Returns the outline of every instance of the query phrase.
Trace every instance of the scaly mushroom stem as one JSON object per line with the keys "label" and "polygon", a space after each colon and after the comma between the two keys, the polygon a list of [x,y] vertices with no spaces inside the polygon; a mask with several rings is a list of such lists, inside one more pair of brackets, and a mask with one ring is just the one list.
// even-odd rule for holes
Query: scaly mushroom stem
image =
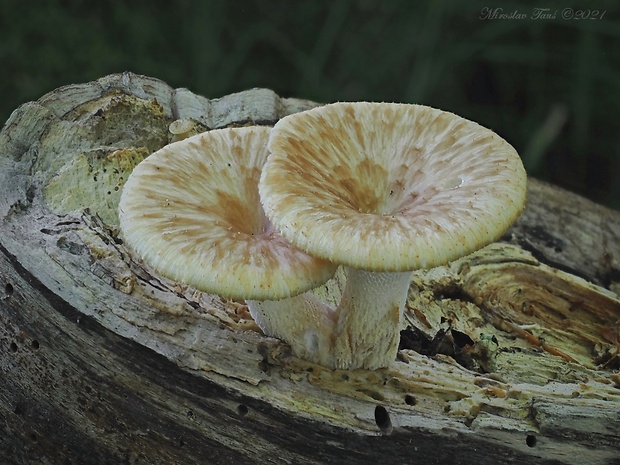
{"label": "scaly mushroom stem", "polygon": [[307,292],[300,295],[284,299],[259,301],[255,300],[246,300],[250,313],[257,324],[266,335],[282,339],[290,345],[296,356],[312,362],[322,364],[331,359],[331,342],[336,319],[334,310],[320,301],[316,296]]}
{"label": "scaly mushroom stem", "polygon": [[246,301],[253,318],[266,335],[282,339],[290,345],[296,356],[327,367],[341,369],[354,369],[359,368],[374,369],[387,366],[395,359],[399,343],[400,325],[410,283],[412,272],[370,272],[347,267],[346,274],[346,284],[338,307],[334,310],[309,292],[290,298],[274,301]]}
{"label": "scaly mushroom stem", "polygon": [[335,368],[344,369],[366,368],[373,369],[387,366],[395,360],[398,348],[403,310],[411,280],[412,272],[370,272],[348,267],[346,286],[336,313],[338,315],[333,340],[332,356],[329,365]]}

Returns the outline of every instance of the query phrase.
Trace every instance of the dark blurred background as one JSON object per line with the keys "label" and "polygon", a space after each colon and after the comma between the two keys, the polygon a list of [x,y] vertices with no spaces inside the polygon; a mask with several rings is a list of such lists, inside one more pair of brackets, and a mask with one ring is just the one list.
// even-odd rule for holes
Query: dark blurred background
{"label": "dark blurred background", "polygon": [[247,0],[171,1],[0,0],[0,121],[5,121],[15,107],[62,85],[90,81],[108,74],[127,70],[159,78],[176,87],[185,87],[211,98],[254,87],[269,87],[279,94],[327,102],[341,100],[365,100],[422,103],[453,112],[491,128],[517,148],[530,175],[553,182],[620,210],[620,7],[616,0],[562,2],[542,0],[533,2],[471,1],[342,0],[338,1]]}

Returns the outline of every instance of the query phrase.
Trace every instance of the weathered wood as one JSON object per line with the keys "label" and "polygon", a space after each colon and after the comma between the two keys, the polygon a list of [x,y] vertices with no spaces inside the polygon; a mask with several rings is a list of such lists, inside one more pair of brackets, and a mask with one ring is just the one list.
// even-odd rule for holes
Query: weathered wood
{"label": "weathered wood", "polygon": [[[272,124],[284,115],[317,105],[311,102],[280,98],[269,90],[255,89],[211,101],[151,78],[126,73],[106,77],[92,83],[61,88],[15,111],[0,134],[0,419],[0,463],[62,463],[299,463],[607,464],[620,463],[620,362],[618,357],[620,320],[620,214],[552,186],[530,179],[528,209],[502,241],[450,265],[414,274],[398,360],[387,370],[332,371],[295,359],[281,342],[260,335],[243,305],[199,292],[162,278],[129,254],[118,237],[115,209],[121,187],[134,165],[175,136],[167,131],[173,120],[191,120],[197,131],[242,124]],[[336,297],[341,286],[337,278],[319,291],[328,299]]]}

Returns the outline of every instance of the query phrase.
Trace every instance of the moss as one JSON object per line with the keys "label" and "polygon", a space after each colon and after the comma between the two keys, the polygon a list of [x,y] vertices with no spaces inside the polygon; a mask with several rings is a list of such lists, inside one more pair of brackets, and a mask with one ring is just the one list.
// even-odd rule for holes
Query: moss
{"label": "moss", "polygon": [[123,185],[134,167],[151,153],[146,147],[131,147],[124,149],[116,150],[108,154],[96,150],[79,154],[54,177],[46,186],[44,198],[50,208],[57,214],[76,213],[88,208],[110,226],[118,226],[117,209]]}

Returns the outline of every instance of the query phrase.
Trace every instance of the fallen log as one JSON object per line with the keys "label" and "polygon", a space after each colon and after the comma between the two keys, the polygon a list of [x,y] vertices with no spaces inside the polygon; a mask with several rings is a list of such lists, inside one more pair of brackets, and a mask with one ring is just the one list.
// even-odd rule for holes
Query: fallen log
{"label": "fallen log", "polygon": [[[333,371],[294,358],[284,343],[262,335],[242,304],[197,291],[164,278],[129,253],[119,236],[116,208],[122,186],[133,167],[152,152],[182,135],[236,125],[271,125],[285,115],[318,105],[309,101],[281,98],[268,89],[255,89],[210,100],[152,78],[126,73],[105,77],[90,83],[63,87],[17,109],[0,132],[0,410],[0,462],[9,464],[202,463],[499,464],[620,464],[620,214],[551,185],[530,178],[526,212],[500,241],[449,265],[414,273],[397,362],[378,371]],[[327,300],[339,297],[339,274],[320,290]]]}

